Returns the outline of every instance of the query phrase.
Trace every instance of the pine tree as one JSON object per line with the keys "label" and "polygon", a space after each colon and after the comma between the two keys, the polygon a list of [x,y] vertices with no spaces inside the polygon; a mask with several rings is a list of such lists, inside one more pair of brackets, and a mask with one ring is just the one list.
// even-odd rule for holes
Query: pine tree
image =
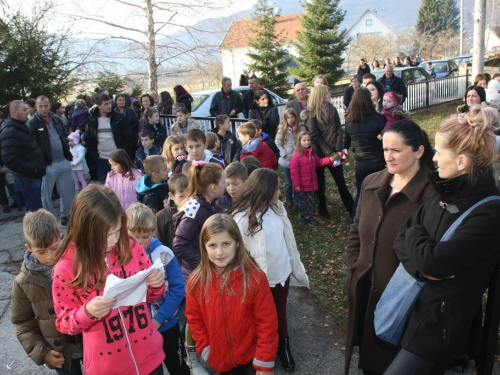
{"label": "pine tree", "polygon": [[442,21],[441,23],[442,27],[442,31],[450,30],[456,33],[460,32],[460,11],[458,6],[455,0],[441,0],[441,17]]}
{"label": "pine tree", "polygon": [[254,70],[258,76],[261,85],[281,96],[286,96],[289,85],[287,80],[288,74],[286,71],[288,62],[288,54],[284,47],[284,41],[280,34],[276,34],[274,27],[276,23],[276,17],[279,16],[279,10],[275,16],[273,9],[277,6],[274,4],[268,5],[267,0],[259,0],[255,7],[255,11],[253,15],[256,24],[252,29],[255,38],[248,42],[252,51],[246,54],[252,61],[248,66],[248,70]]}
{"label": "pine tree", "polygon": [[419,10],[417,22],[417,28],[421,33],[425,30],[430,31],[433,35],[450,30],[457,32],[459,31],[459,10],[455,0],[423,0]]}
{"label": "pine tree", "polygon": [[308,82],[317,74],[323,74],[327,79],[329,83],[333,83],[342,77],[344,71],[340,68],[344,60],[341,56],[351,41],[346,38],[346,30],[339,31],[339,25],[344,20],[345,12],[338,8],[338,1],[322,0],[311,0],[302,2],[302,5],[306,11],[301,20],[304,31],[296,33],[299,41],[295,44],[300,55],[295,58],[299,68],[290,69],[291,73]]}

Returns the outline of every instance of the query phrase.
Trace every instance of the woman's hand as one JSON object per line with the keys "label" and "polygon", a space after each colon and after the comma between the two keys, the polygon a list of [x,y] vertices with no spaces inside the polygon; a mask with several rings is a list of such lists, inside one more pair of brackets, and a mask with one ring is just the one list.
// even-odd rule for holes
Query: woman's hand
{"label": "woman's hand", "polygon": [[84,306],[87,314],[90,318],[95,318],[100,319],[108,315],[112,308],[112,305],[116,302],[116,298],[109,299],[105,299],[101,296],[96,296]]}
{"label": "woman's hand", "polygon": [[145,281],[148,286],[149,287],[158,288],[164,285],[165,283],[165,279],[164,272],[161,270],[157,269],[145,279]]}
{"label": "woman's hand", "polygon": [[450,276],[443,279],[438,279],[427,275],[423,275],[423,277],[429,280],[434,281],[440,281],[448,279],[451,279],[455,277],[455,275]]}

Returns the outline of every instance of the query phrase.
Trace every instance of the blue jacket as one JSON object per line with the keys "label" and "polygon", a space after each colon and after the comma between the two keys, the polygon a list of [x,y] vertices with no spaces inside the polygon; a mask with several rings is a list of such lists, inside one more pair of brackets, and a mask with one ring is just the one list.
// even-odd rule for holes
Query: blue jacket
{"label": "blue jacket", "polygon": [[[146,155],[144,151],[144,147],[139,147],[136,152],[134,162],[135,167],[140,170],[144,173],[143,164],[144,159],[145,161]],[[150,150],[149,151],[149,156],[156,155],[161,155],[162,149],[162,148],[154,144],[153,144]]]}
{"label": "blue jacket", "polygon": [[183,277],[179,264],[172,250],[165,246],[157,238],[152,238],[149,248],[145,250],[152,263],[158,258],[165,264],[164,271],[168,285],[166,287],[164,295],[158,300],[149,304],[151,315],[156,321],[162,324],[159,331],[162,332],[174,326],[177,322],[177,311],[185,295]]}
{"label": "blue jacket", "polygon": [[161,183],[153,183],[146,173],[140,180],[137,184],[135,189],[138,194],[138,201],[146,205],[153,210],[154,214],[164,208],[163,200],[167,198],[168,194],[168,186],[165,181]]}
{"label": "blue jacket", "polygon": [[152,131],[154,135],[154,145],[155,145],[161,148],[163,145],[167,137],[167,131],[164,125],[160,123],[156,124],[152,124],[148,122],[146,122],[143,126],[141,131],[148,130]]}

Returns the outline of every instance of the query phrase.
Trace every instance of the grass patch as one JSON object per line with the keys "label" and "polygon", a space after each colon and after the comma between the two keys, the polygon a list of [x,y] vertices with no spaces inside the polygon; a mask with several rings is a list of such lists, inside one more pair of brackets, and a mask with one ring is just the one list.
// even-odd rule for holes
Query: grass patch
{"label": "grass patch", "polygon": [[[301,258],[310,279],[311,291],[327,312],[333,316],[339,328],[344,332],[347,318],[347,301],[342,291],[345,275],[345,264],[346,250],[351,222],[350,217],[343,205],[332,177],[329,172],[325,171],[327,186],[326,193],[328,205],[328,210],[331,216],[329,221],[323,220],[317,213],[317,204],[315,204],[314,216],[317,222],[316,227],[300,226],[298,222],[298,210],[293,210],[289,212]],[[441,122],[456,112],[456,108],[462,101],[457,101],[416,111],[411,114],[411,119],[427,131],[433,146],[436,130]],[[354,177],[355,163],[353,155],[349,155],[350,166],[344,168],[344,174],[347,185],[354,199]],[[284,190],[282,196],[284,201]]]}

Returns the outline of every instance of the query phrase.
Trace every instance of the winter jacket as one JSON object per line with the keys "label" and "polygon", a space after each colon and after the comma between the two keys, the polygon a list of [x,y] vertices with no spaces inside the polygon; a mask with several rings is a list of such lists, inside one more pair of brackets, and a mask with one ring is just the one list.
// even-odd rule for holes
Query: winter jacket
{"label": "winter jacket", "polygon": [[286,105],[286,109],[287,109],[291,108],[295,110],[297,114],[297,119],[300,119],[300,113],[306,109],[302,109],[302,103],[297,99],[292,99],[294,100],[289,100]]}
{"label": "winter jacket", "polygon": [[340,152],[343,148],[343,137],[342,128],[339,115],[336,108],[332,104],[328,103],[329,111],[328,109],[329,116],[326,124],[324,125],[319,122],[313,112],[308,111],[307,127],[309,130],[311,137],[314,151],[321,157],[329,156],[333,156],[336,152]]}
{"label": "winter jacket", "polygon": [[[304,267],[300,259],[300,254],[297,248],[293,229],[282,202],[278,201],[274,208],[275,213],[279,216],[283,223],[284,231],[284,236],[292,269],[292,273],[290,277],[290,285],[295,286],[301,286],[309,288],[309,280]],[[239,212],[232,215],[240,230],[245,247],[250,254],[255,260],[264,273],[267,273],[268,268],[273,266],[267,263],[265,232],[261,230],[250,236],[248,232],[249,223],[248,218],[248,210]]]}
{"label": "winter jacket", "polygon": [[243,281],[241,268],[237,268],[229,273],[230,285],[237,295],[230,295],[219,287],[221,280],[217,272],[213,269],[212,280],[208,290],[208,298],[203,297],[204,291],[198,286],[192,294],[188,294],[186,298],[186,316],[193,338],[196,342],[196,350],[209,364],[216,372],[227,372],[238,366],[243,365],[253,360],[253,366],[256,370],[267,371],[273,371],[278,344],[278,326],[276,308],[265,275],[258,269],[251,265],[250,285],[252,290],[247,292],[243,303],[241,292]]}
{"label": "winter jacket", "polygon": [[220,207],[215,203],[212,205],[201,198],[197,197],[192,197],[181,206],[178,211],[173,217],[175,232],[175,236],[173,242],[173,252],[183,261],[181,267],[185,283],[193,270],[199,265],[200,261],[199,236],[204,222],[213,214],[221,212]]}
{"label": "winter jacket", "polygon": [[[388,197],[392,176],[386,169],[368,176],[362,184],[360,198],[354,221],[351,227],[347,247],[346,272],[344,291],[349,303],[347,321],[345,360],[345,374],[349,372],[350,362],[354,346],[359,345],[360,326],[365,325],[362,332],[363,353],[359,359],[359,368],[382,374],[393,360],[400,348],[377,338],[374,329],[374,310],[391,277],[399,263],[393,245],[399,226],[429,198],[433,191],[426,175],[431,171],[425,164],[400,192]],[[367,294],[364,285],[370,278],[372,287]],[[369,304],[364,305],[366,298]]]}
{"label": "winter jacket", "polygon": [[170,248],[172,248],[172,244],[175,232],[173,224],[172,213],[173,208],[169,207],[165,207],[156,213],[156,223],[157,223],[155,235],[161,243]]}
{"label": "winter jacket", "polygon": [[77,130],[79,130],[82,134],[85,130],[85,127],[87,120],[89,116],[89,112],[88,109],[86,109],[78,107],[79,108],[76,108],[71,117],[70,125],[72,133],[73,132]]}
{"label": "winter jacket", "polygon": [[236,91],[232,91],[228,94],[224,93],[222,89],[215,94],[212,100],[210,108],[210,112],[211,116],[215,117],[219,115],[224,114],[229,116],[230,112],[234,109],[236,113],[229,117],[236,118],[238,113],[242,112],[242,101],[240,95]]}
{"label": "winter jacket", "polygon": [[177,98],[177,102],[180,103],[184,104],[185,107],[189,114],[192,110],[192,103],[188,94],[182,94]]}
{"label": "winter jacket", "polygon": [[129,107],[125,107],[124,112],[125,113],[121,113],[119,109],[117,107],[113,110],[125,116],[126,119],[128,123],[132,130],[134,137],[137,137],[138,135],[139,120],[136,113],[133,109]]}
{"label": "winter jacket", "polygon": [[163,145],[167,137],[167,132],[166,128],[161,122],[157,124],[152,124],[148,122],[145,122],[143,126],[141,131],[148,130],[152,131],[154,136],[154,145],[155,145],[161,148]]}
{"label": "winter jacket", "polygon": [[256,157],[261,163],[263,168],[267,168],[272,169],[277,165],[277,161],[276,157],[268,145],[264,142],[259,139],[255,138],[248,142],[247,144],[243,145],[240,155],[240,161],[246,157],[251,155]]}
{"label": "winter jacket", "polygon": [[[406,100],[407,94],[407,88],[405,84],[401,78],[395,75],[393,75],[391,80],[390,83],[390,91],[392,91],[402,96],[402,100],[401,105]],[[387,92],[385,82],[386,77],[385,74],[380,78],[379,77],[378,81],[382,86],[384,90],[384,92]]]}
{"label": "winter jacket", "polygon": [[273,140],[275,139],[278,126],[280,122],[280,119],[277,107],[273,106],[271,101],[268,107],[263,108],[254,103],[251,108],[249,112],[249,119],[256,119],[262,122],[262,131],[269,135]]}
{"label": "winter jacket", "polygon": [[2,123],[0,138],[0,146],[2,163],[11,170],[14,175],[29,178],[41,178],[45,175],[46,167],[46,162],[39,145],[31,134],[25,122],[20,121],[10,117]]}
{"label": "winter jacket", "polygon": [[223,197],[219,198],[216,200],[220,207],[222,212],[227,212],[232,203],[232,198],[226,191]]}
{"label": "winter jacket", "polygon": [[[113,136],[117,149],[124,149],[133,161],[136,148],[136,139],[133,135],[131,128],[126,119],[122,114],[116,111],[111,111],[108,115],[110,118],[110,123]],[[98,125],[98,117],[100,116],[99,109],[95,108],[87,119],[87,123],[85,127],[85,144],[91,162],[96,163],[98,158],[99,158],[97,145],[98,141],[97,137]]]}
{"label": "winter jacket", "polygon": [[[175,174],[183,172],[186,165],[187,166],[189,161],[190,163],[192,160],[190,156],[189,156],[185,159],[181,161],[175,160],[173,164],[173,170]],[[212,152],[208,150],[204,150],[204,162],[206,163],[210,162],[215,163],[219,165],[224,169],[224,165],[218,160],[214,158]]]}
{"label": "winter jacket", "polygon": [[[280,157],[280,152],[274,140],[269,135],[264,132],[261,132],[260,134],[261,140],[267,144],[273,153],[277,161]],[[276,169],[278,165],[276,163],[275,165],[275,169]]]}
{"label": "winter jacket", "polygon": [[72,170],[79,171],[83,171],[84,169],[84,165],[85,155],[87,151],[85,147],[80,144],[76,144],[72,147],[70,147],[70,151],[72,155],[73,158],[71,163],[72,165]]}
{"label": "winter jacket", "polygon": [[172,126],[172,135],[182,135],[186,134],[189,130],[196,129],[198,129],[198,125],[197,125],[195,120],[188,116],[187,120],[186,129],[185,127],[185,132],[182,131],[181,125],[177,120]]}
{"label": "winter jacket", "polygon": [[380,134],[383,135],[386,129],[395,122],[402,119],[406,117],[406,113],[405,113],[403,108],[399,105],[396,106],[389,109],[385,109],[383,108],[380,112],[381,116],[382,114],[386,120],[386,124],[384,128],[382,130]]}
{"label": "winter jacket", "polygon": [[[83,367],[87,375],[110,374],[130,375],[149,374],[160,365],[165,357],[162,347],[162,338],[159,332],[153,325],[146,302],[150,302],[156,301],[164,294],[165,286],[157,288],[148,287],[146,301],[137,305],[112,309],[108,315],[100,320],[89,318],[86,312],[86,304],[95,297],[102,294],[102,290],[90,289],[86,291],[69,288],[68,283],[74,279],[75,255],[74,247],[72,243],[59,261],[54,267],[52,291],[55,297],[54,304],[57,317],[56,326],[59,331],[72,335],[83,333],[84,351]],[[127,278],[151,266],[151,262],[139,243],[134,243],[131,239],[130,244],[132,255],[131,261],[123,266],[119,266],[113,250],[107,253],[106,258],[111,273],[120,278]]]}
{"label": "winter jacket", "polygon": [[[250,90],[248,91],[247,91],[243,97],[242,102],[242,111],[246,119],[247,117],[248,119],[249,113],[251,108],[255,102],[254,93],[254,92]],[[270,99],[270,101],[272,97],[271,95],[266,89],[260,88],[258,89],[265,92]],[[269,102],[272,103],[272,101]]]}
{"label": "winter jacket", "polygon": [[142,176],[142,173],[138,170],[134,168],[132,171],[132,180],[129,172],[124,176],[120,173],[116,173],[112,171],[108,173],[106,178],[105,185],[115,192],[124,210],[127,210],[129,206],[133,204],[138,202],[137,193],[135,188]]}
{"label": "winter jacket", "polygon": [[350,85],[344,90],[343,101],[343,103],[346,108],[349,108],[352,97],[354,93],[354,87]]}
{"label": "winter jacket", "polygon": [[[38,144],[39,144],[47,166],[52,165],[52,151],[49,134],[48,124],[44,118],[40,114],[36,113],[28,123],[28,127],[31,134]],[[64,127],[62,121],[59,117],[49,113],[52,124],[59,136],[62,146],[63,153],[66,160],[72,161],[72,155],[69,149],[69,146],[64,133]]]}
{"label": "winter jacket", "polygon": [[300,192],[315,192],[318,188],[316,168],[322,166],[326,166],[332,163],[329,157],[321,158],[313,154],[312,148],[301,151],[297,150],[293,155],[290,162],[290,170],[293,189],[300,188]]}
{"label": "winter jacket", "polygon": [[172,115],[172,111],[173,103],[174,105],[173,99],[168,99],[167,101],[163,103],[163,102],[160,103],[159,108],[158,108],[161,115]]}
{"label": "winter jacket", "polygon": [[[146,155],[143,147],[140,147],[136,150],[134,162],[134,166],[139,170],[143,172],[144,172],[144,168],[143,163],[146,158]],[[162,148],[157,146],[153,144],[151,148],[149,150],[148,156],[157,155],[161,155],[162,149]]]}
{"label": "winter jacket", "polygon": [[149,248],[145,250],[152,263],[158,258],[165,264],[164,270],[166,279],[166,287],[164,295],[156,301],[149,303],[151,315],[161,325],[158,331],[162,332],[174,326],[177,322],[177,312],[179,307],[185,296],[184,285],[182,274],[179,264],[174,254],[171,249],[165,246],[157,238],[152,238]]}
{"label": "winter jacket", "polygon": [[[295,151],[296,147],[295,146],[297,134],[293,133],[291,129],[287,124],[287,128],[285,137],[283,139],[282,132],[282,124],[278,128],[276,136],[275,143],[279,150],[280,154],[278,161],[279,165],[284,168],[290,168],[290,160]],[[306,130],[304,126],[300,126],[300,131]]]}
{"label": "winter jacket", "polygon": [[80,336],[71,336],[60,333],[56,328],[56,316],[54,308],[54,303],[52,295],[52,286],[40,272],[27,269],[23,261],[20,272],[16,277],[12,285],[11,298],[11,321],[16,327],[16,331],[17,337],[29,357],[38,365],[43,365],[46,354],[51,350],[63,353],[66,367],[71,369],[71,355],[70,344],[81,340]]}
{"label": "winter jacket", "polygon": [[135,189],[137,193],[137,197],[138,201],[146,205],[153,210],[154,214],[162,209],[163,209],[164,205],[163,201],[168,197],[168,186],[166,181],[159,183],[153,183],[150,178],[146,173],[139,181],[136,186]]}
{"label": "winter jacket", "polygon": [[237,137],[231,131],[227,131],[225,135],[223,136],[218,133],[216,129],[212,131],[216,133],[220,144],[219,148],[219,152],[224,159],[226,165],[227,165],[234,161],[239,161],[240,157],[241,148],[241,144]]}
{"label": "winter jacket", "polygon": [[[398,258],[408,273],[417,279],[427,281],[419,296],[409,318],[401,343],[403,348],[424,358],[439,362],[447,362],[462,353],[468,337],[473,319],[481,303],[494,269],[500,258],[498,247],[500,240],[498,225],[500,221],[500,201],[492,201],[484,204],[473,210],[456,230],[454,234],[448,241],[440,242],[441,237],[454,221],[468,208],[485,197],[499,194],[493,178],[491,168],[483,168],[469,174],[446,180],[439,179],[437,171],[428,175],[436,190],[429,200],[400,227],[394,245],[394,249]],[[424,274],[440,280],[439,281],[428,280]]]}
{"label": "winter jacket", "polygon": [[367,64],[366,63],[364,69],[360,64],[357,71],[357,76],[358,74],[361,78],[366,74],[367,74],[371,72],[370,66]]}

